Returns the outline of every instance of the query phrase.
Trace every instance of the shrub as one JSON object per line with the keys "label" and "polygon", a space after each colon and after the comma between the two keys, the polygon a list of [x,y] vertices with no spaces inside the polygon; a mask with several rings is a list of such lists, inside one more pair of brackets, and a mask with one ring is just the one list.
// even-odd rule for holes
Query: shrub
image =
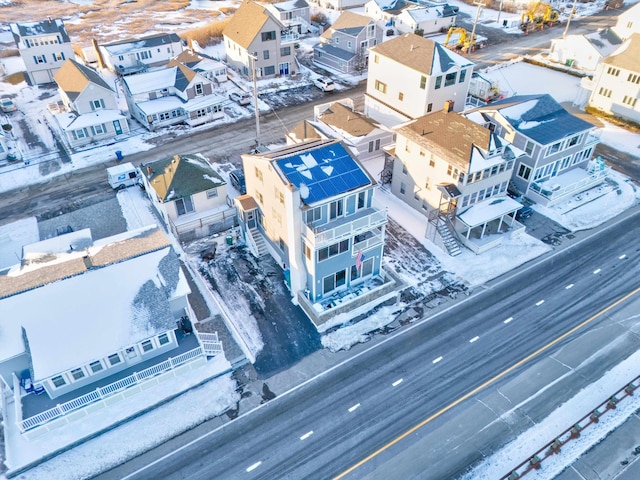
{"label": "shrub", "polygon": [[229,19],[224,19],[213,22],[204,26],[189,30],[180,34],[180,37],[190,42],[195,40],[201,46],[205,47],[206,46],[218,44],[222,39],[222,32],[228,23]]}

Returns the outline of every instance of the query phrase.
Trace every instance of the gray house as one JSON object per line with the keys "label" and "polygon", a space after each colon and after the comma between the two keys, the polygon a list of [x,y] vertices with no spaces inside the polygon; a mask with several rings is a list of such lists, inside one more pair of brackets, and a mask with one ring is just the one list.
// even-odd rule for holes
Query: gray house
{"label": "gray house", "polygon": [[360,73],[368,68],[369,48],[382,42],[382,30],[372,18],[345,10],[336,20],[320,37],[321,42],[314,47],[314,63],[320,67],[345,73]]}
{"label": "gray house", "polygon": [[467,114],[469,118],[484,125],[527,154],[516,160],[511,183],[515,190],[536,202],[545,205],[550,205],[578,192],[592,187],[602,182],[605,174],[604,163],[590,160],[594,150],[600,139],[594,135],[595,126],[569,113],[548,94],[517,96],[476,109]]}

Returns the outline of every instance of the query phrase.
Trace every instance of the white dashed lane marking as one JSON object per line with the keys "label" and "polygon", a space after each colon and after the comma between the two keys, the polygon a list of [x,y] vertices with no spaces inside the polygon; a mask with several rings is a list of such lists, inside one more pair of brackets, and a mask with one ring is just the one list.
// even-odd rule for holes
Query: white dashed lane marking
{"label": "white dashed lane marking", "polygon": [[360,404],[361,403],[358,403],[354,405],[348,409],[349,412],[353,412],[354,411],[358,408],[359,408]]}
{"label": "white dashed lane marking", "polygon": [[304,440],[310,437],[313,433],[313,431],[310,431],[300,437],[300,440]]}
{"label": "white dashed lane marking", "polygon": [[510,317],[506,319],[506,321],[505,319],[503,323],[506,324],[510,323],[513,319],[513,317]]}
{"label": "white dashed lane marking", "polygon": [[597,274],[601,272],[601,269],[598,269],[594,270],[593,274]]}
{"label": "white dashed lane marking", "polygon": [[402,377],[401,379],[397,380],[391,384],[393,385],[391,386],[395,387],[402,383],[403,381]]}
{"label": "white dashed lane marking", "polygon": [[437,358],[432,361],[433,364],[435,364],[441,361],[444,358],[441,356]]}
{"label": "white dashed lane marking", "polygon": [[626,258],[626,254],[623,254],[617,258],[622,259]]}
{"label": "white dashed lane marking", "polygon": [[542,305],[544,302],[544,300],[541,300],[539,301],[534,305],[538,306]]}
{"label": "white dashed lane marking", "polygon": [[468,341],[471,343],[472,343],[476,342],[479,338],[479,336],[476,336]]}
{"label": "white dashed lane marking", "polygon": [[566,286],[565,289],[571,289],[574,285],[575,284],[570,284]]}
{"label": "white dashed lane marking", "polygon": [[252,471],[261,465],[261,463],[263,462],[259,461],[250,466],[246,469],[247,472],[251,472]]}

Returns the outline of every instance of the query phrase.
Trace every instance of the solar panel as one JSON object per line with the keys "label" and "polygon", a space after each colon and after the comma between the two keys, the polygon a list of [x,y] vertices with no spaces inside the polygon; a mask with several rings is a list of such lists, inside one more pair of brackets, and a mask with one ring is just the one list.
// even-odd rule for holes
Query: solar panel
{"label": "solar panel", "polygon": [[302,199],[307,204],[311,204],[355,189],[362,186],[370,184],[370,179],[360,166],[341,144],[337,143],[277,160],[276,162],[288,180],[300,190]]}

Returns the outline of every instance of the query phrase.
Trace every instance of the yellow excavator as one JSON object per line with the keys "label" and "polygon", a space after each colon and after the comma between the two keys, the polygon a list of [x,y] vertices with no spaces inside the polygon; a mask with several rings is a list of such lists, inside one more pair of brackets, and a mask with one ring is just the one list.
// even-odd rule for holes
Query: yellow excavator
{"label": "yellow excavator", "polygon": [[529,9],[522,13],[520,29],[526,33],[536,30],[541,30],[547,27],[551,27],[559,22],[559,11],[552,8],[549,4],[539,1],[530,5]]}
{"label": "yellow excavator", "polygon": [[[461,27],[451,26],[448,31],[443,46],[465,52],[469,51],[470,47],[475,43],[465,29]],[[457,41],[455,45],[449,46],[450,38],[455,34],[459,35]]]}

